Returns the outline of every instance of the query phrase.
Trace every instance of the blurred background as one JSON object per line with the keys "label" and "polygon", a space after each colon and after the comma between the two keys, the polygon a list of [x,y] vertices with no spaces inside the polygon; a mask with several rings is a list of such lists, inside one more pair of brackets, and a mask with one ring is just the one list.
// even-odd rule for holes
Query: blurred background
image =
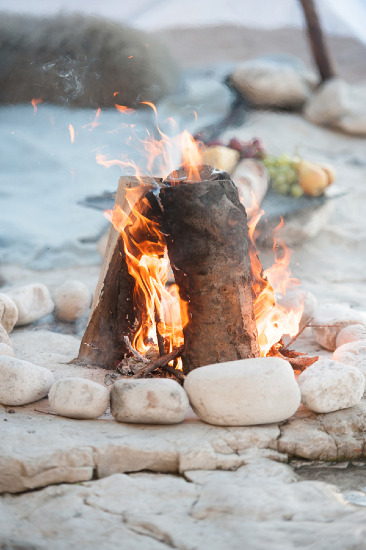
{"label": "blurred background", "polygon": [[[242,125],[249,112],[248,102],[227,83],[230,75],[240,63],[260,56],[277,55],[296,64],[301,61],[305,68],[317,72],[306,35],[303,12],[298,0],[221,0],[103,0],[11,1],[0,0],[0,112],[1,122],[0,197],[2,208],[0,223],[0,262],[17,263],[39,269],[76,264],[94,264],[98,258],[95,243],[108,225],[101,211],[85,208],[85,197],[115,191],[122,167],[114,164],[108,169],[95,161],[98,154],[110,159],[130,159],[145,170],[146,161],[136,144],[147,132],[156,133],[156,118],[151,108],[141,108],[141,100],[157,103],[159,122],[166,132],[170,127],[163,122],[173,117],[176,131],[185,129],[211,140],[225,129]],[[358,83],[366,79],[366,0],[317,0],[316,4],[336,73],[349,83]],[[134,108],[133,112],[123,112],[114,107],[115,103]]]}

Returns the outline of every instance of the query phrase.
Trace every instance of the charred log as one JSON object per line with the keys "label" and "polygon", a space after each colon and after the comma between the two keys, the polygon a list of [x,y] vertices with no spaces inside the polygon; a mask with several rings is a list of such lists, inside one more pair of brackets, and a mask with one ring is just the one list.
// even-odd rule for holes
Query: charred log
{"label": "charred log", "polygon": [[[130,352],[125,340],[126,336],[132,341],[139,320],[139,313],[134,302],[134,291],[135,281],[128,271],[123,240],[118,231],[111,226],[105,257],[96,289],[87,328],[82,339],[78,356],[73,363],[96,365],[108,369],[114,369],[124,356]],[[116,202],[126,214],[130,213],[131,208],[126,198],[126,191],[140,186],[139,196],[142,200],[157,183],[147,178],[141,184],[137,179],[132,178],[120,178],[116,198]]]}
{"label": "charred log", "polygon": [[207,167],[200,172],[205,175],[205,180],[191,184],[180,170],[179,175],[179,185],[176,184],[177,172],[173,176],[173,185],[162,188],[160,194],[163,211],[162,228],[167,239],[168,253],[181,298],[188,303],[189,321],[184,330],[183,370],[185,374],[198,367],[209,364],[259,356],[256,326],[253,309],[252,277],[248,243],[248,230],[245,210],[240,201],[236,187],[227,174],[209,170],[211,176],[207,178]]}

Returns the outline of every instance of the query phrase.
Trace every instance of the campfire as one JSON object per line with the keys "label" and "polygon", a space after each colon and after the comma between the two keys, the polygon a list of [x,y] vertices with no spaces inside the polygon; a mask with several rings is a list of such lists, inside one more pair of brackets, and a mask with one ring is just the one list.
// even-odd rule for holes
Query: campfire
{"label": "campfire", "polygon": [[[164,158],[166,178],[141,175],[135,166],[136,175],[120,177],[114,210],[105,212],[112,225],[106,252],[88,323],[76,362],[95,365],[140,377],[148,374],[174,376],[180,380],[193,369],[210,364],[269,355],[287,358],[295,368],[303,368],[315,360],[302,357],[283,346],[282,337],[298,335],[303,308],[287,309],[276,302],[276,294],[283,295],[300,282],[292,278],[289,267],[290,251],[283,245],[275,244],[275,264],[269,269],[263,270],[255,246],[256,226],[263,212],[258,210],[248,219],[237,188],[228,173],[202,164],[201,143],[196,143],[186,130],[179,136],[183,160],[180,169],[168,172],[172,164],[172,142],[158,127],[161,139],[157,141],[150,135],[144,144],[149,156],[149,169],[153,171],[157,159]],[[96,161],[107,166],[118,163],[124,168],[130,163],[122,161],[111,161],[99,156]],[[147,104],[156,111],[154,104]]]}

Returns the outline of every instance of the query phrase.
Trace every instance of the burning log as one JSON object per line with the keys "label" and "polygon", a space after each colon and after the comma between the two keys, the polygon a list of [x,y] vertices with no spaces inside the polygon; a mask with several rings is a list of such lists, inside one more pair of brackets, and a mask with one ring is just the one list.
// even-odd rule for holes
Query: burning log
{"label": "burning log", "polygon": [[162,229],[167,238],[168,254],[181,297],[188,305],[188,322],[184,328],[183,370],[185,374],[198,367],[209,364],[259,356],[256,325],[253,309],[252,275],[249,252],[247,218],[234,184],[226,173],[214,171],[207,167],[200,167],[201,181],[196,181],[186,172],[173,173],[168,179],[173,185],[161,188],[160,198],[163,209]]}
{"label": "burning log", "polygon": [[[132,202],[126,199],[126,189],[138,186],[137,178],[121,178],[117,193],[115,214],[123,220],[112,219],[115,226],[121,228],[121,233],[112,227],[103,266],[97,287],[87,329],[82,340],[78,357],[74,362],[97,365],[106,368],[116,368],[123,358],[132,354],[130,341],[141,352],[155,332],[161,358],[143,367],[140,376],[161,367],[177,376],[177,370],[167,364],[182,355],[184,375],[198,367],[208,364],[260,356],[253,306],[253,285],[246,213],[240,202],[237,189],[227,174],[204,166],[195,170],[195,176],[183,171],[174,172],[160,187],[160,203],[151,191],[157,188],[157,181],[145,178]],[[155,264],[162,257],[166,246],[180,296],[182,309],[186,306],[188,315],[184,327],[184,349],[180,349],[181,342],[164,340],[164,334],[168,334],[161,294],[163,290],[161,284],[148,289],[152,274],[148,270],[148,263]],[[155,266],[154,275],[160,271]],[[145,269],[143,278],[140,269]]]}
{"label": "burning log", "polygon": [[[82,339],[78,357],[74,361],[75,363],[96,365],[105,368],[113,369],[129,351],[124,338],[126,336],[131,340],[134,333],[137,319],[137,313],[133,302],[134,278],[129,274],[126,259],[123,240],[118,231],[111,226],[104,260],[95,293],[87,328]],[[116,202],[126,214],[130,213],[131,207],[126,198],[126,190],[138,188],[138,193],[134,196],[137,200],[143,197],[156,186],[155,180],[144,178],[141,182],[133,177],[120,178],[116,198]]]}

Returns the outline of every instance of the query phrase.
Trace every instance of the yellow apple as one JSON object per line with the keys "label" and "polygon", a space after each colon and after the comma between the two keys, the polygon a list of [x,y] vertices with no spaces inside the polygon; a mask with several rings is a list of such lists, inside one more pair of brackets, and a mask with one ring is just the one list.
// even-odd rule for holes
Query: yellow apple
{"label": "yellow apple", "polygon": [[301,159],[298,165],[298,176],[299,180],[298,182],[305,192],[307,194],[311,196],[318,196],[322,194],[328,185],[328,176],[326,172],[318,165],[306,160]]}

